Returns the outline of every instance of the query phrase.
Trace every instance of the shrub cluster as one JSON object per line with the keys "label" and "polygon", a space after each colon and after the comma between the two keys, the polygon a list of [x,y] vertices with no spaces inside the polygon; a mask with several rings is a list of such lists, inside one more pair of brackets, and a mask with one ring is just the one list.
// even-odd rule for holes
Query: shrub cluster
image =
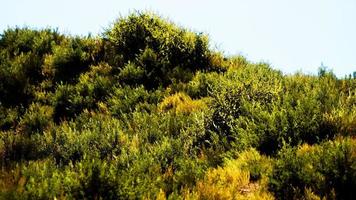
{"label": "shrub cluster", "polygon": [[301,74],[285,75],[264,63],[253,63],[240,56],[228,57],[210,48],[207,36],[181,27],[152,13],[136,12],[117,20],[99,37],[84,37],[64,35],[50,29],[36,30],[25,28],[9,28],[0,35],[0,199],[267,199],[355,199],[356,175],[356,80],[350,78],[338,79],[329,71],[321,69],[318,76]]}

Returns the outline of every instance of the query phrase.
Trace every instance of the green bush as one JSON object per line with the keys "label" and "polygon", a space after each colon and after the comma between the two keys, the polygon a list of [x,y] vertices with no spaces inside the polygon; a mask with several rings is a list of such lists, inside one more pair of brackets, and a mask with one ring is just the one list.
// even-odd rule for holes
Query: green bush
{"label": "green bush", "polygon": [[[272,168],[271,161],[267,157],[261,156],[255,149],[251,149],[238,154],[236,159],[226,159],[223,166],[207,170],[204,178],[200,181],[197,184],[193,191],[193,198],[200,199],[274,199],[271,193],[267,191],[266,185],[268,176],[271,172]],[[260,179],[262,180],[257,180],[256,178]]]}
{"label": "green bush", "polygon": [[24,68],[28,63],[31,55],[25,55],[21,54],[20,56],[16,57],[13,61],[5,62],[0,62],[0,103],[7,107],[21,105],[27,106],[33,97],[33,93],[28,76],[25,72]]}
{"label": "green bush", "polygon": [[43,71],[43,65],[46,55],[52,53],[52,47],[59,43],[63,40],[64,36],[54,31],[47,29],[38,31],[27,28],[16,28],[7,30],[0,36],[0,102],[5,105],[12,106],[20,104],[27,106],[33,98],[34,88],[32,87],[42,82],[45,78]]}
{"label": "green bush", "polygon": [[20,127],[23,132],[29,135],[36,132],[41,133],[50,125],[52,121],[53,109],[51,106],[45,106],[37,104],[31,104],[27,111],[23,116],[19,124]]}
{"label": "green bush", "polygon": [[55,46],[53,50],[53,54],[48,60],[48,68],[52,69],[54,76],[54,82],[75,82],[77,77],[79,77],[80,73],[85,71],[89,69],[89,65],[93,62],[93,58],[90,51],[91,45],[96,45],[87,42],[87,41],[77,37],[78,38],[72,38],[62,41],[60,45]]}
{"label": "green bush", "polygon": [[273,199],[273,193],[277,199],[353,199],[355,184],[355,147],[356,81],[350,78],[338,79],[331,71],[321,70],[318,76],[301,74],[285,75],[264,63],[252,63],[242,56],[227,56],[209,47],[209,41],[206,35],[188,30],[149,12],[135,12],[114,22],[100,37],[63,35],[53,30],[32,30],[28,28],[9,28],[0,37],[0,199],[216,199]]}
{"label": "green bush", "polygon": [[33,30],[29,28],[10,28],[6,30],[1,34],[0,45],[1,49],[9,52],[11,56],[16,56],[22,53],[26,54],[32,52],[38,55],[43,55],[47,53],[51,52],[53,44],[57,44],[65,37],[54,30],[47,29],[41,30]]}
{"label": "green bush", "polygon": [[15,133],[12,131],[6,131],[4,132],[0,132],[0,153],[1,157],[0,166],[5,167],[5,166],[9,166],[14,161],[20,163],[24,160],[28,160],[40,158],[42,156],[37,149],[38,148],[37,144],[38,144],[36,140],[23,135],[24,134]]}
{"label": "green bush", "polygon": [[149,13],[141,13],[137,12],[125,18],[121,18],[115,22],[111,29],[107,30],[106,37],[114,47],[116,53],[123,55],[124,62],[134,61],[139,67],[145,71],[143,81],[145,86],[149,88],[155,88],[161,84],[165,86],[173,81],[164,76],[171,72],[175,67],[180,67],[184,70],[196,71],[198,69],[208,69],[210,65],[208,56],[209,56],[208,42],[207,37],[201,34],[197,34],[178,27],[172,23],[167,22],[163,20],[157,15]]}
{"label": "green bush", "polygon": [[213,86],[218,84],[218,83],[221,78],[216,72],[207,73],[197,72],[190,82],[189,81],[188,86],[186,90],[188,94],[192,97],[196,98],[210,96],[212,89]]}
{"label": "green bush", "polygon": [[110,74],[111,70],[111,67],[105,64],[101,64],[97,66],[92,66],[88,72],[81,74],[78,79],[78,83],[74,85],[66,84],[58,85],[56,91],[53,96],[54,116],[54,120],[57,122],[64,119],[71,119],[78,115],[86,109],[89,110],[93,110],[98,108],[98,103],[105,100],[113,92],[114,80]]}
{"label": "green bush", "polygon": [[20,109],[16,108],[6,108],[2,106],[0,106],[0,130],[9,130],[7,129],[13,128],[17,126],[17,124],[19,113],[18,113]]}
{"label": "green bush", "polygon": [[120,72],[118,75],[120,81],[125,84],[134,86],[143,84],[143,82],[145,74],[145,70],[138,66],[132,63],[128,63]]}
{"label": "green bush", "polygon": [[353,199],[355,193],[353,189],[356,185],[356,178],[355,169],[356,165],[355,152],[355,140],[350,138],[346,138],[334,141],[328,141],[320,145],[312,146],[304,144],[297,148],[285,148],[280,153],[274,167],[269,186],[276,196],[282,199],[301,199],[306,193],[306,189],[310,190],[315,194],[321,197],[341,199]]}
{"label": "green bush", "polygon": [[207,128],[224,138],[220,140],[225,149],[238,149],[242,150],[250,147],[254,147],[267,154],[276,153],[282,146],[284,142],[293,145],[297,145],[304,142],[311,143],[316,143],[326,139],[334,137],[338,132],[337,127],[326,120],[325,115],[338,105],[337,89],[335,79],[330,79],[302,76],[283,77],[278,71],[275,71],[263,64],[257,65],[250,65],[238,68],[230,68],[227,73],[220,77],[219,81],[211,82],[214,84],[209,84],[211,93],[215,100],[214,111],[211,121],[211,125]]}

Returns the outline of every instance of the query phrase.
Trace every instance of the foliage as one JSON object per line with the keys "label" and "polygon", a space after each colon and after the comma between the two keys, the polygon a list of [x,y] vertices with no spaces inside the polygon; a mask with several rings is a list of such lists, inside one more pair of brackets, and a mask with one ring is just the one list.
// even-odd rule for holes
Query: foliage
{"label": "foliage", "polygon": [[[129,62],[134,62],[140,69],[144,71],[141,80],[148,89],[155,88],[161,84],[165,86],[171,83],[170,76],[174,75],[174,70],[185,71],[195,71],[199,69],[210,69],[213,65],[211,61],[209,46],[207,36],[194,33],[179,27],[172,23],[164,20],[160,17],[151,13],[142,13],[138,12],[125,18],[120,18],[110,29],[106,31],[105,36],[111,43],[117,54],[121,54],[125,63]],[[127,66],[132,67],[132,65]]]}
{"label": "foliage", "polygon": [[203,180],[197,183],[196,189],[193,193],[195,198],[202,199],[274,199],[272,195],[265,190],[265,187],[260,187],[267,183],[260,181],[255,183],[256,169],[257,167],[261,170],[267,170],[262,175],[266,178],[269,173],[268,171],[271,170],[271,165],[269,161],[255,150],[251,149],[246,151],[239,155],[237,159],[233,160],[227,160],[224,165],[224,167],[219,167],[214,169],[208,170]]}
{"label": "foliage", "polygon": [[23,132],[29,134],[35,133],[37,132],[42,133],[51,123],[53,112],[53,108],[50,106],[44,106],[37,104],[31,104],[27,111],[23,116],[23,117],[20,122],[19,125]]}
{"label": "foliage", "polygon": [[318,76],[301,74],[285,75],[273,69],[266,63],[252,63],[242,56],[227,56],[210,48],[208,36],[181,27],[155,14],[148,12],[135,12],[125,17],[121,17],[99,37],[63,35],[52,29],[8,28],[0,37],[0,199],[267,199],[354,199],[356,174],[355,160],[356,106],[356,79],[347,78],[337,79],[330,70],[320,69]]}
{"label": "foliage", "polygon": [[183,93],[177,93],[173,95],[165,98],[159,106],[161,111],[166,112],[170,111],[170,110],[178,114],[179,113],[190,113],[195,111],[202,110],[206,109],[207,107],[203,100],[193,100],[188,96]]}
{"label": "foliage", "polygon": [[270,187],[272,191],[274,191],[277,196],[287,199],[298,199],[307,193],[306,188],[321,197],[343,199],[352,199],[354,195],[353,189],[356,185],[355,169],[356,165],[355,155],[355,140],[350,138],[341,138],[337,140],[325,142],[319,145],[311,146],[306,144],[302,145],[297,148],[287,148],[280,152],[277,162],[275,164],[271,178]]}

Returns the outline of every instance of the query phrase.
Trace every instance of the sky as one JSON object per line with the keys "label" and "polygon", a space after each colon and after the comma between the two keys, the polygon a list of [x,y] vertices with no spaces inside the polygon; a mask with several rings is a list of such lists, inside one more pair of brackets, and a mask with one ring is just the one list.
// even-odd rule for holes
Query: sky
{"label": "sky", "polygon": [[286,73],[302,72],[315,75],[322,63],[334,72],[339,78],[356,71],[356,0],[220,0],[216,1],[210,0],[64,0],[0,0],[0,33],[9,27],[20,27],[27,26],[33,28],[56,28],[63,33],[75,35],[101,34],[107,28],[120,16],[125,16],[136,10],[147,10],[152,11],[182,26],[197,32],[202,32],[209,35],[213,47],[227,55],[242,55],[252,62],[267,62],[274,68]]}

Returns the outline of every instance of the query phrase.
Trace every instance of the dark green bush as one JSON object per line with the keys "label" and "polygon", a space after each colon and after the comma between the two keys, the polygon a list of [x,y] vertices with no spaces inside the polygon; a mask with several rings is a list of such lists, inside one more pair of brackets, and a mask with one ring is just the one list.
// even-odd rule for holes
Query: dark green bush
{"label": "dark green bush", "polygon": [[19,115],[19,109],[17,108],[6,108],[2,106],[0,106],[0,130],[8,130],[8,129],[16,127]]}
{"label": "dark green bush", "polygon": [[[22,58],[28,56],[21,56],[16,60],[12,62],[1,63],[0,66],[0,103],[5,106],[8,107],[12,106],[21,105],[27,106],[33,98],[33,92],[28,78],[26,74],[23,70],[24,63],[22,63]],[[17,61],[20,62],[21,63],[17,63]]]}
{"label": "dark green bush", "polygon": [[12,161],[19,162],[19,163],[24,160],[36,159],[41,157],[37,150],[37,145],[36,141],[31,138],[28,137],[23,135],[24,134],[15,133],[12,131],[7,131],[3,132],[0,132],[0,156],[1,154],[0,166],[4,167],[10,165]]}
{"label": "dark green bush", "polygon": [[34,85],[37,85],[45,79],[45,75],[43,65],[46,55],[52,53],[52,47],[59,43],[63,40],[64,36],[54,31],[47,29],[38,31],[25,28],[7,29],[1,36],[0,41],[0,102],[5,105],[12,106],[20,104],[26,106],[32,101],[34,90]]}
{"label": "dark green bush", "polygon": [[115,83],[113,83],[114,78],[110,75],[111,67],[105,64],[101,64],[97,66],[92,66],[88,72],[81,74],[78,79],[78,83],[74,85],[65,84],[61,85],[58,85],[55,93],[53,98],[54,100],[52,103],[54,107],[54,120],[57,122],[64,119],[69,119],[73,118],[81,113],[85,109],[91,110],[93,109],[97,109],[97,103],[105,100],[113,91],[113,87]]}
{"label": "dark green bush", "polygon": [[136,86],[143,84],[143,83],[145,76],[145,70],[141,67],[137,66],[133,63],[129,63],[125,65],[125,66],[120,72],[118,75],[119,80],[124,84]]}
{"label": "dark green bush", "polygon": [[46,29],[42,30],[33,30],[29,28],[11,28],[6,30],[1,34],[0,45],[1,49],[9,52],[9,56],[12,57],[19,56],[22,52],[23,54],[30,53],[34,53],[42,56],[47,53],[50,53],[53,45],[58,43],[63,40],[64,36],[60,34],[55,30]]}
{"label": "dark green bush", "polygon": [[54,75],[54,80],[57,82],[67,82],[71,83],[75,82],[78,77],[79,77],[81,72],[88,71],[90,64],[95,64],[94,61],[95,52],[92,51],[95,47],[95,41],[92,41],[90,38],[86,39],[82,39],[77,37],[78,38],[70,38],[62,41],[60,45],[55,46],[53,50],[53,54],[48,60],[48,68],[52,68]]}
{"label": "dark green bush", "polygon": [[41,133],[50,125],[52,121],[53,109],[51,106],[45,106],[37,104],[31,104],[27,111],[23,116],[19,124],[21,131],[29,135],[33,133]]}
{"label": "dark green bush", "polygon": [[122,18],[115,22],[111,29],[107,30],[106,35],[107,39],[111,42],[114,47],[116,53],[122,55],[125,63],[129,62],[135,62],[141,69],[145,71],[143,79],[144,85],[148,88],[155,88],[161,85],[165,86],[173,81],[165,76],[175,68],[180,67],[185,70],[195,71],[199,69],[208,69],[210,65],[208,56],[209,56],[208,42],[207,37],[201,34],[197,34],[178,27],[173,24],[163,20],[155,14],[138,12],[130,15],[126,18]]}

